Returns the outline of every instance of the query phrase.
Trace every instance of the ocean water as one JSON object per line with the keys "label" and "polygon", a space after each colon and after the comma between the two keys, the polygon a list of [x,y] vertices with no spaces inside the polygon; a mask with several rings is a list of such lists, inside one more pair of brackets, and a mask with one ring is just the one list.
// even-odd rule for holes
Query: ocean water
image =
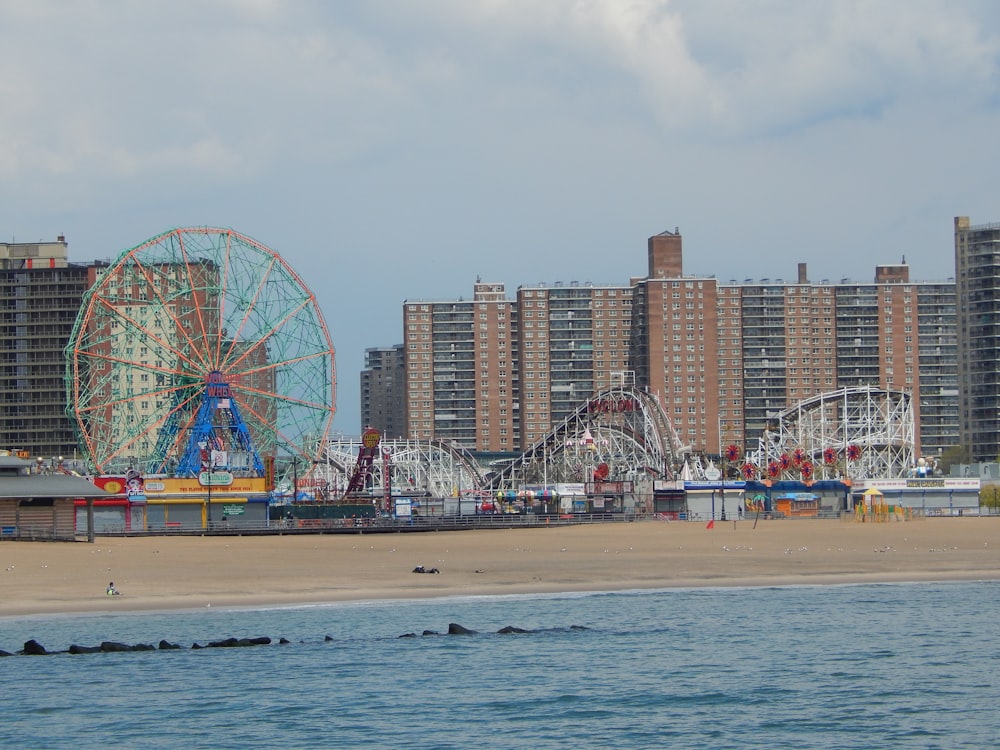
{"label": "ocean water", "polygon": [[[0,659],[0,687],[6,705],[0,725],[0,747],[9,748],[823,748],[984,748],[1000,746],[1000,583],[973,583],[703,589],[510,597],[475,597],[251,610],[213,609],[172,613],[0,618],[0,649],[15,652],[31,637],[51,651],[109,641],[156,644],[162,638],[185,647],[176,651],[18,656]],[[267,647],[190,649],[229,636],[274,638]],[[475,630],[474,635],[445,635],[450,622]],[[506,625],[529,629],[529,633],[497,634]]]}

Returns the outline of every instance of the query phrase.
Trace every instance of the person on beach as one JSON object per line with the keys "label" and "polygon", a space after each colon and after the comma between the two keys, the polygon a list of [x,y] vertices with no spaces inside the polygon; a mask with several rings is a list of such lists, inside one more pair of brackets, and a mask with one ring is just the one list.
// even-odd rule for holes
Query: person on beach
{"label": "person on beach", "polygon": [[106,593],[109,596],[117,596],[121,594],[115,587],[114,582],[109,582],[108,587]]}

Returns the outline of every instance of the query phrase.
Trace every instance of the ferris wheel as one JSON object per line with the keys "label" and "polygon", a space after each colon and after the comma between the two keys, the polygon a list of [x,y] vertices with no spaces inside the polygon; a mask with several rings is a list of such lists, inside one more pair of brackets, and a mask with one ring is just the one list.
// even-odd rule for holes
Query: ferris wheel
{"label": "ferris wheel", "polygon": [[234,230],[202,227],[170,230],[128,250],[99,274],[83,301],[66,351],[68,409],[80,443],[96,472],[114,473],[133,468],[156,474],[195,476],[202,470],[226,469],[236,476],[264,476],[268,461],[279,456],[309,463],[319,458],[335,414],[336,379],[334,349],[316,299],[293,269],[274,251]]}

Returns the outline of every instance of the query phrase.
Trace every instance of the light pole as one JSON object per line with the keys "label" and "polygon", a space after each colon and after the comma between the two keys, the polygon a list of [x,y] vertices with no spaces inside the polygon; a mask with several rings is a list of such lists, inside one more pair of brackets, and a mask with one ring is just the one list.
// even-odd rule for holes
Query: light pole
{"label": "light pole", "polygon": [[212,517],[212,497],[213,475],[213,468],[214,462],[210,457],[208,470],[206,474],[207,478],[207,516],[206,523],[209,530],[211,529]]}
{"label": "light pole", "polygon": [[725,494],[726,472],[726,460],[724,456],[720,456],[720,462],[722,466],[722,473],[720,489],[721,510],[720,519],[723,522],[727,520],[725,506]]}

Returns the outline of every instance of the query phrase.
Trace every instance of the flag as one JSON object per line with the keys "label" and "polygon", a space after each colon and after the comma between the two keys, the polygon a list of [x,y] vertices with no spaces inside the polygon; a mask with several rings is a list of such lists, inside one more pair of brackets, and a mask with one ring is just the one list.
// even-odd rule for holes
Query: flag
{"label": "flag", "polygon": [[708,522],[706,526],[706,529],[714,529],[714,519]]}

